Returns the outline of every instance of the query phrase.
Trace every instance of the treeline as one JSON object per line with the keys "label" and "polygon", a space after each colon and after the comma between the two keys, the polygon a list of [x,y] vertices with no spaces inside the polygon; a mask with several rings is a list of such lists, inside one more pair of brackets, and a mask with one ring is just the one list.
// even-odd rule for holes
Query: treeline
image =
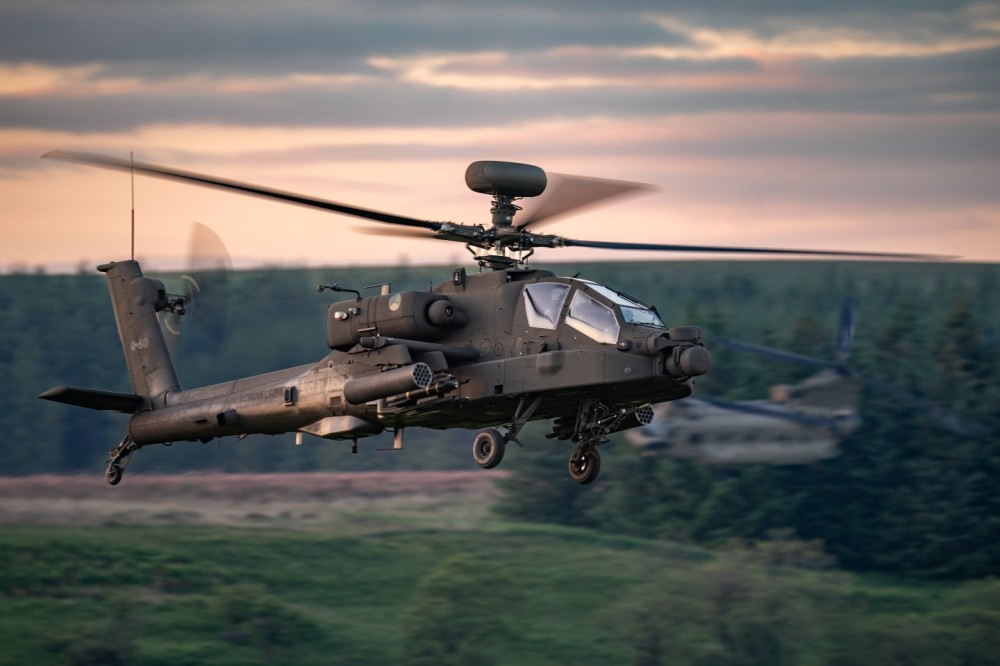
{"label": "treeline", "polygon": [[[826,262],[660,262],[555,266],[557,273],[584,277],[613,286],[656,305],[669,325],[702,325],[714,359],[713,371],[696,385],[700,394],[733,399],[764,397],[770,384],[797,381],[811,370],[714,346],[713,336],[724,335],[832,359],[840,305],[848,295],[859,303],[851,364],[880,383],[865,387],[861,405],[862,427],[842,445],[839,458],[809,467],[711,467],[637,455],[620,437],[605,449],[603,475],[595,487],[580,488],[565,478],[566,446],[544,439],[545,426],[533,423],[524,449],[511,449],[503,466],[516,472],[507,482],[501,511],[523,519],[594,526],[615,532],[700,543],[746,542],[783,532],[822,544],[845,567],[944,578],[971,578],[1000,574],[1000,371],[1000,310],[997,306],[1000,271],[995,265]],[[103,276],[0,276],[0,375],[7,399],[0,416],[0,469],[5,475],[102,470],[107,452],[124,434],[126,417],[49,403],[35,396],[58,383],[128,392],[127,378]],[[448,269],[403,267],[391,269],[284,270],[230,273],[228,307],[209,299],[196,306],[179,344],[177,367],[184,387],[206,384],[318,360],[325,354],[325,312],[332,298],[315,290],[322,283],[358,288],[391,280],[394,289],[422,289],[449,276]],[[301,447],[292,446],[293,436],[147,448],[138,454],[133,470],[163,472],[210,468],[237,471],[288,471],[326,469],[469,469],[472,431],[410,431],[403,452],[377,453],[375,448],[390,446],[385,436],[362,441],[361,453],[351,456],[346,445],[307,438]],[[934,416],[941,409],[981,428],[978,435],[959,435]],[[906,391],[925,403],[905,402],[882,385]],[[178,276],[165,276],[169,288],[182,288]]]}
{"label": "treeline", "polygon": [[[810,269],[765,289],[769,275],[753,267],[727,278],[742,295],[727,312],[722,296],[693,303],[712,332],[759,341],[793,351],[833,359],[838,295],[853,294],[860,304],[851,364],[873,381],[865,385],[860,408],[862,427],[842,443],[839,458],[811,466],[715,466],[639,455],[620,438],[606,450],[603,476],[596,488],[581,491],[565,487],[560,456],[537,453],[509,463],[515,474],[503,481],[502,514],[511,517],[593,527],[615,533],[722,546],[762,542],[786,536],[816,542],[844,568],[933,578],[964,579],[1000,575],[1000,351],[997,344],[996,267],[871,267],[865,264]],[[700,393],[729,398],[764,397],[769,384],[796,381],[816,369],[782,365],[773,359],[715,348],[713,372],[697,385]],[[780,307],[785,316],[747,317],[747,298],[764,313]],[[828,288],[812,292],[812,278],[828,269]],[[822,313],[807,302],[809,292],[829,310]]]}

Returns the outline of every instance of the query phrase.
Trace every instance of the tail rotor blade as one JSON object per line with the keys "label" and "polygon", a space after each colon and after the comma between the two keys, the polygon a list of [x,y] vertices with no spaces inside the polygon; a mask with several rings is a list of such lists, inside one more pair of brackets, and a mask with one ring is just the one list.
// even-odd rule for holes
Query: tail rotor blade
{"label": "tail rotor blade", "polygon": [[189,247],[188,270],[182,277],[185,282],[186,292],[190,309],[197,312],[197,326],[206,333],[215,345],[224,338],[228,330],[228,315],[230,286],[229,282],[232,265],[230,256],[220,237],[206,225],[194,223]]}
{"label": "tail rotor blade", "polygon": [[205,334],[215,343],[224,338],[228,328],[228,308],[230,257],[221,239],[209,227],[195,222],[192,226],[185,272],[179,276],[180,288],[170,287],[178,293],[168,295],[169,307],[157,314],[169,350],[175,362],[180,341],[190,324],[183,325],[183,317],[197,313],[195,317],[197,330]]}

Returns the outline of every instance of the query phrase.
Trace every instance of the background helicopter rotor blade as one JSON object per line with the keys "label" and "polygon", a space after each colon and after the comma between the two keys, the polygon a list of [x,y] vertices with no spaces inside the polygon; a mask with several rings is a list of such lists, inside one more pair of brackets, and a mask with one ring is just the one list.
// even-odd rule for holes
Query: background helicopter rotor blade
{"label": "background helicopter rotor blade", "polygon": [[834,362],[798,353],[716,335],[713,340],[727,347],[738,350],[779,359],[783,361],[804,365],[833,368],[844,374],[857,376],[857,372],[846,365],[852,344],[854,332],[856,309],[856,301],[851,297],[847,297],[842,306],[839,320],[836,345],[837,358]]}
{"label": "background helicopter rotor blade", "polygon": [[730,348],[775,358],[784,361],[804,365],[832,368],[844,370],[842,364],[788,351],[715,335],[712,340]]}
{"label": "background helicopter rotor blade", "polygon": [[835,429],[840,423],[837,419],[810,415],[800,412],[781,409],[751,402],[739,402],[698,395],[696,399],[721,409],[785,420],[807,426],[818,426]]}
{"label": "background helicopter rotor blade", "polygon": [[545,191],[538,197],[525,201],[516,226],[522,230],[530,226],[537,228],[573,211],[596,205],[610,199],[652,191],[657,188],[648,184],[554,173],[550,173]]}
{"label": "background helicopter rotor blade", "polygon": [[82,152],[56,150],[45,153],[42,157],[62,161],[79,163],[116,170],[187,182],[209,187],[234,191],[244,194],[345,214],[390,224],[423,228],[433,230],[440,228],[441,223],[385,213],[285,191],[161,166],[102,155]]}

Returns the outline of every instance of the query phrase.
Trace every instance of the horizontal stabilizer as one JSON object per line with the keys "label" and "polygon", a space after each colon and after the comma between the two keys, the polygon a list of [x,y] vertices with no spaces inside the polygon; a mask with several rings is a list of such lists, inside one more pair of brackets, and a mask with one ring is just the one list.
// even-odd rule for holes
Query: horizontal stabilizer
{"label": "horizontal stabilizer", "polygon": [[126,413],[135,413],[144,400],[140,395],[65,386],[59,386],[46,391],[37,397],[56,402],[98,410],[108,410]]}

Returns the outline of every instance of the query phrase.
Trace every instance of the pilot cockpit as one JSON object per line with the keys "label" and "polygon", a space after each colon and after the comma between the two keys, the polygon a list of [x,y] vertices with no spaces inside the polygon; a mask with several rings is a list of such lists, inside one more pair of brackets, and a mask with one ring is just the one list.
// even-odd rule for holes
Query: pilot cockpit
{"label": "pilot cockpit", "polygon": [[525,313],[529,327],[555,330],[558,324],[560,316],[568,297],[570,303],[565,316],[565,324],[599,343],[617,344],[622,323],[666,328],[656,311],[637,300],[601,285],[583,280],[573,280],[571,284],[559,282],[542,282],[526,285],[524,292]]}
{"label": "pilot cockpit", "polygon": [[553,329],[557,327],[559,317],[570,288],[568,284],[552,282],[539,282],[527,285],[524,291],[525,310],[529,326],[536,328]]}
{"label": "pilot cockpit", "polygon": [[575,280],[585,284],[589,290],[603,296],[613,303],[616,311],[620,312],[625,323],[662,328],[667,328],[656,311],[649,306],[621,292],[613,290],[605,286],[587,281]]}

